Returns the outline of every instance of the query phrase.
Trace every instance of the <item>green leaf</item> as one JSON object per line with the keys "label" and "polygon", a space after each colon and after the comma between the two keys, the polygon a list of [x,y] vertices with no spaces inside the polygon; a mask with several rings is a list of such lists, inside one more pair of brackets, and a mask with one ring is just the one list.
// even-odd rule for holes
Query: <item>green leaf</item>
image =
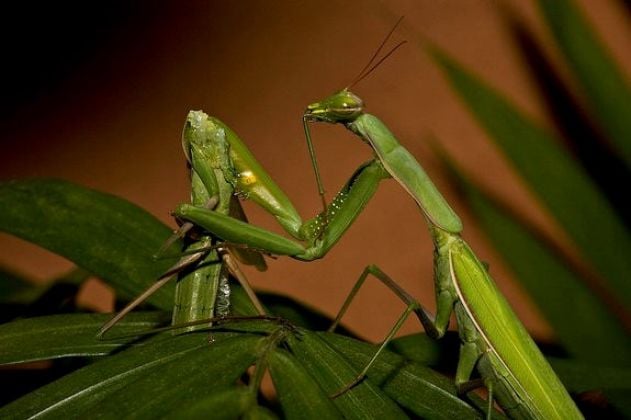
{"label": "green leaf", "polygon": [[588,362],[629,365],[631,361],[631,339],[622,324],[592,292],[575,272],[569,269],[555,253],[508,213],[459,172],[453,164],[449,164],[450,168],[461,188],[465,193],[468,202],[481,223],[483,230],[509,265],[545,317],[549,321],[561,343],[572,356]]}
{"label": "green leaf", "polygon": [[619,186],[631,182],[631,168],[617,150],[613,149],[603,130],[596,126],[584,106],[580,104],[569,85],[544,51],[544,47],[537,41],[535,36],[520,19],[509,18],[512,37],[519,48],[520,54],[525,61],[529,75],[543,101],[544,111],[558,130],[560,136],[571,151],[573,156],[590,176],[627,228],[631,227],[631,204],[624,189]]}
{"label": "green leaf", "polygon": [[256,344],[260,341],[259,337],[243,335],[225,340],[217,340],[210,345],[206,334],[199,334],[205,345],[176,360],[171,361],[158,368],[152,369],[130,385],[120,389],[98,402],[99,417],[116,419],[133,417],[142,418],[154,418],[167,412],[175,413],[222,388],[233,385],[256,359]]}
{"label": "green leaf", "polygon": [[608,281],[621,301],[631,307],[631,283],[627,280],[631,269],[631,239],[625,227],[586,174],[557,143],[553,136],[532,122],[518,111],[513,104],[468,72],[439,50],[433,49],[433,54],[454,88],[464,100],[473,114],[507,156],[521,175],[593,265]]}
{"label": "green leaf", "polygon": [[252,302],[243,289],[233,278],[234,281],[231,282],[230,307],[230,312],[235,315],[242,316],[254,316],[258,314],[258,313]]}
{"label": "green leaf", "polygon": [[106,339],[100,340],[96,338],[96,334],[101,326],[112,317],[108,314],[75,314],[47,316],[17,320],[0,326],[0,364],[10,364],[76,356],[99,356],[108,354],[125,345],[135,342],[139,339],[128,335],[142,331],[146,331],[166,323],[171,319],[168,315],[162,312],[131,313],[120,322]]}
{"label": "green leaf", "polygon": [[[457,396],[455,386],[452,380],[420,364],[407,361],[402,357],[389,351],[384,351],[379,356],[368,371],[367,378],[369,382],[379,386],[387,395],[399,404],[422,418],[449,419],[461,419],[482,418],[482,412],[474,408]],[[349,361],[356,371],[362,371],[374,355],[377,347],[370,344],[335,334],[327,333],[322,333],[321,337],[343,355]],[[484,403],[478,398],[479,405],[485,408]],[[494,417],[503,418],[499,413],[494,413]]]}
{"label": "green leaf", "polygon": [[243,420],[275,420],[279,418],[275,414],[265,407],[257,405],[252,405],[243,417]]}
{"label": "green leaf", "polygon": [[213,420],[229,420],[241,418],[250,406],[254,404],[252,392],[243,386],[242,388],[229,388],[222,391],[218,391],[183,408],[176,412],[172,412],[166,417],[173,419],[195,419],[210,418],[210,412]]}
{"label": "green leaf", "polygon": [[[325,330],[332,324],[333,320],[320,311],[286,296],[268,292],[257,292],[257,295],[264,305],[267,312],[272,315],[281,317],[291,322],[293,325],[313,330]],[[231,312],[236,315],[247,316],[257,315],[257,312],[249,298],[242,288],[237,284],[235,279],[231,286]],[[353,335],[350,331],[342,326],[336,330],[340,333],[348,335]]]}
{"label": "green leaf", "polygon": [[[352,368],[345,359],[340,356],[336,351],[316,334],[306,330],[300,330],[299,336],[290,336],[287,340],[290,349],[296,356],[306,370],[316,381],[327,395],[331,395],[353,382],[359,372]],[[369,419],[383,419],[408,418],[394,402],[377,388],[367,381],[363,381],[348,391],[333,400],[334,404],[343,414],[346,418]]]}
{"label": "green leaf", "polygon": [[[262,292],[258,294],[270,312],[289,321],[294,325],[316,331],[327,330],[333,322],[333,319],[317,309],[303,303],[299,302],[292,298],[269,292]],[[336,328],[337,333],[355,337],[355,334],[342,325]]]}
{"label": "green leaf", "polygon": [[[33,179],[22,181],[13,181],[0,184],[0,230],[37,244],[70,260],[110,284],[120,293],[127,297],[134,297],[142,291],[171,265],[173,261],[155,260],[151,257],[171,234],[169,228],[140,208],[122,199],[63,181],[48,179]],[[148,301],[162,309],[170,309],[173,303],[173,285],[160,289]]]}
{"label": "green leaf", "polygon": [[573,2],[569,0],[557,0],[553,1],[539,0],[539,5],[547,24],[553,35],[571,70],[574,74],[587,98],[591,112],[599,119],[602,127],[607,133],[612,141],[622,153],[628,165],[631,166],[631,121],[628,114],[631,107],[631,91],[623,75],[618,69],[614,61],[593,32]]}
{"label": "green leaf", "polygon": [[289,419],[334,419],[342,417],[331,400],[322,390],[297,360],[285,350],[277,349],[269,356],[269,368],[285,417]]}
{"label": "green leaf", "polygon": [[56,418],[99,416],[111,418],[119,418],[133,415],[145,418],[157,417],[176,410],[204,396],[233,384],[256,358],[256,349],[261,337],[249,335],[239,336],[216,334],[211,346],[206,333],[174,337],[152,345],[135,347],[99,361],[51,383],[0,409],[0,418],[24,418],[44,415]]}
{"label": "green leaf", "polygon": [[[593,390],[612,389],[617,389],[631,391],[631,369],[607,366],[602,364],[589,364],[565,359],[553,358],[549,357],[548,360],[553,368],[569,391],[577,393]],[[605,363],[605,360],[600,361]]]}
{"label": "green leaf", "polygon": [[595,364],[586,364],[579,362],[569,360],[553,358],[548,358],[548,360],[563,383],[570,392],[578,393],[597,390],[595,391],[603,392],[609,402],[628,418],[631,414],[631,406],[628,401],[631,396],[631,369],[606,366]]}

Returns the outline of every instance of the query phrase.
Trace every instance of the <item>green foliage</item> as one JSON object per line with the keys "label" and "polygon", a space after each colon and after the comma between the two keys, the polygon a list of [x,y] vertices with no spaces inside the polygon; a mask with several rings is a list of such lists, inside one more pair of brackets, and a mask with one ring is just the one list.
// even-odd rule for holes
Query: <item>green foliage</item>
{"label": "green foliage", "polygon": [[[174,290],[169,285],[147,301],[153,310],[129,314],[105,340],[95,336],[109,315],[78,312],[72,301],[88,273],[111,285],[119,298],[128,299],[138,295],[174,262],[152,258],[171,232],[147,212],[121,199],[58,180],[38,179],[0,184],[0,229],[62,255],[80,267],[48,288],[32,286],[28,280],[0,269],[0,303],[5,324],[0,325],[0,364],[18,366],[29,362],[50,361],[50,367],[42,370],[43,379],[24,392],[2,395],[1,418],[48,417],[124,417],[221,418],[402,418],[409,417],[463,419],[482,418],[483,401],[475,395],[457,397],[451,378],[457,357],[458,337],[450,334],[438,343],[422,334],[396,339],[376,362],[366,379],[334,400],[329,397],[354,379],[376,350],[374,346],[344,335],[313,332],[328,326],[326,317],[289,299],[272,295],[261,296],[269,311],[289,319],[294,325],[273,321],[227,322],[192,333],[176,335],[171,331],[138,334],[169,324]],[[504,153],[584,257],[583,264],[575,265],[544,232],[534,232],[528,224],[469,180],[450,162],[449,167],[485,231],[553,328],[562,348],[552,350],[567,357],[548,358],[570,393],[600,392],[612,406],[596,413],[601,416],[623,413],[630,417],[631,344],[627,328],[613,308],[630,307],[631,287],[629,283],[631,244],[626,213],[596,175],[621,164],[627,177],[630,159],[629,87],[596,37],[569,0],[539,1],[542,14],[581,90],[575,95],[585,97],[592,114],[585,118],[595,122],[618,152],[597,169],[575,159],[554,135],[535,124],[512,103],[437,48],[432,48],[433,56],[476,119]],[[260,392],[252,366],[269,369],[277,397]],[[250,316],[254,309],[240,289],[234,291],[233,313]],[[533,68],[533,72],[561,81],[552,67]],[[27,375],[28,370],[2,370],[0,375],[16,372]],[[595,288],[593,271],[604,282]],[[560,132],[577,132],[567,125]],[[593,292],[607,287],[609,294]],[[629,178],[616,180],[625,186]]]}
{"label": "green foliage", "polygon": [[[134,205],[119,198],[84,188],[78,188],[64,181],[32,179],[34,180],[5,183],[0,191],[0,205],[2,212],[0,219],[0,230],[37,244],[70,260],[114,287],[123,297],[132,298],[146,287],[148,279],[155,279],[172,265],[173,261],[163,260],[156,261],[151,257],[171,233],[170,229],[156,220],[153,216]],[[173,304],[172,291],[167,287],[150,297],[150,302],[163,309],[170,310]]]}
{"label": "green foliage", "polygon": [[[321,336],[306,328],[325,325],[322,315],[285,298],[263,295],[264,301],[273,313],[277,310],[303,328],[267,320],[222,323],[207,331],[176,335],[169,331],[141,334],[169,323],[169,313],[160,311],[130,313],[105,339],[97,339],[96,333],[109,316],[102,314],[72,313],[15,319],[0,326],[0,363],[14,365],[33,361],[81,359],[80,368],[0,408],[0,417],[20,418],[38,415],[52,417],[82,416],[111,417],[197,417],[210,412],[230,418],[245,416],[317,418],[328,412],[327,417],[390,418],[413,415],[441,418],[450,412],[461,418],[481,417],[481,413],[456,396],[448,378],[415,362],[404,362],[400,355],[387,354],[377,367],[379,374],[335,399],[328,396],[354,380],[359,367],[376,349],[371,345],[333,334]],[[13,205],[0,207],[3,230],[63,254],[85,269],[97,271],[119,294],[130,277],[125,271],[129,264],[151,256],[169,234],[166,227],[132,204],[76,185],[55,180],[31,180],[0,184],[0,200]],[[270,370],[280,404],[261,395],[248,369],[253,364]],[[143,271],[135,270],[136,279],[123,289],[130,294],[140,293],[160,275],[142,263]],[[125,228],[142,235],[156,246],[125,247],[125,258],[108,258],[120,255],[119,245],[134,238]],[[253,315],[253,308],[238,288],[234,293],[233,310],[242,315]],[[100,217],[81,220],[81,213],[89,203],[98,203]],[[56,225],[66,226],[75,223],[71,236]],[[37,217],[17,217],[18,209]],[[428,395],[427,399],[418,402],[418,395]],[[153,306],[160,309],[161,301],[153,301]]]}

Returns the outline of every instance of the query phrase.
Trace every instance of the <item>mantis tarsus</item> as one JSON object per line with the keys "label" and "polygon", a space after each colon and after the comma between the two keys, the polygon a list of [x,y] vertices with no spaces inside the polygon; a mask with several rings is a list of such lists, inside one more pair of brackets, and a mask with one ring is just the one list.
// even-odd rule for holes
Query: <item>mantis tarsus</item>
{"label": "mantis tarsus", "polygon": [[[394,291],[408,304],[406,311],[385,340],[377,355],[409,314],[414,312],[429,335],[439,339],[445,334],[451,313],[455,312],[462,343],[455,381],[460,391],[464,392],[482,384],[489,389],[489,416],[494,398],[512,418],[557,419],[581,419],[582,415],[547,362],[493,282],[487,270],[460,235],[463,225],[415,158],[399,143],[385,125],[375,116],[365,113],[362,100],[347,88],[308,106],[303,117],[305,132],[321,194],[322,190],[309,130],[309,122],[324,122],[343,125],[373,149],[376,158],[359,167],[345,186],[319,216],[303,224],[292,206],[264,172],[240,166],[238,159],[233,162],[241,181],[267,192],[249,196],[273,215],[293,238],[305,241],[305,245],[201,207],[187,204],[179,206],[175,213],[179,218],[190,221],[228,242],[242,244],[271,253],[308,261],[323,257],[352,223],[375,192],[381,180],[392,177],[403,187],[419,206],[427,223],[435,247],[434,258],[437,312],[434,317],[377,267],[369,266],[364,272],[343,306],[334,325],[338,322],[354,295],[368,275],[372,274]],[[228,139],[239,139],[229,128],[215,120]],[[480,372],[481,380],[469,380],[475,367]],[[374,69],[369,63],[359,80]],[[246,149],[239,149],[238,154],[249,155]],[[363,378],[371,363],[357,378]]]}

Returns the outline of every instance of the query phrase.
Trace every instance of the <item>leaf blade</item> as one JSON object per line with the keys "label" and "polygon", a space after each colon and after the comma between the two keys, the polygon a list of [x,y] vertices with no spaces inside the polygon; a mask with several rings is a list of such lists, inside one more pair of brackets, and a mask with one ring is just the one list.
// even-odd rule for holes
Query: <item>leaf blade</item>
{"label": "leaf blade", "polygon": [[[170,235],[169,228],[140,208],[122,199],[63,181],[52,179],[32,179],[20,181],[11,181],[0,184],[0,230],[34,243],[67,258],[111,285],[126,297],[134,297],[142,291],[171,265],[173,261],[153,259],[153,255]],[[168,285],[155,293],[148,301],[163,310],[172,307],[173,285]]]}
{"label": "leaf blade", "polygon": [[134,342],[137,338],[127,335],[136,332],[145,331],[167,323],[170,319],[167,313],[160,312],[148,312],[144,313],[133,313],[120,322],[117,328],[116,335],[121,338],[98,340],[96,334],[99,329],[111,316],[107,314],[69,314],[20,319],[0,326],[0,364],[11,364],[53,359],[65,357],[90,357],[106,355],[121,347]]}
{"label": "leaf blade", "polygon": [[628,111],[631,107],[631,91],[622,74],[617,67],[614,61],[589,26],[574,3],[568,0],[558,0],[552,1],[538,0],[539,8],[562,53],[588,99],[588,105],[591,111],[599,120],[601,125],[617,148],[621,151],[629,167],[631,167],[631,121],[628,117]]}
{"label": "leaf blade", "polygon": [[[160,341],[159,345],[139,346],[106,358],[70,374],[23,397],[1,408],[0,417],[23,418],[39,415],[46,415],[58,417],[74,416],[78,413],[112,413],[101,408],[123,412],[132,412],[143,409],[147,404],[151,405],[153,394],[145,392],[147,388],[151,388],[158,384],[168,392],[170,387],[175,386],[169,375],[175,375],[180,378],[195,375],[200,363],[212,369],[208,373],[218,386],[226,386],[221,380],[226,379],[230,382],[240,368],[256,358],[256,345],[261,338],[245,335],[236,337],[232,335],[216,335],[215,345],[209,345],[205,334],[191,334]],[[111,405],[115,395],[121,395],[127,403],[117,408]],[[134,392],[131,388],[137,381],[139,385],[137,389],[145,394],[134,394],[134,398],[130,398],[125,392]],[[222,378],[221,373],[227,370],[233,373]],[[221,354],[227,354],[231,357],[221,358]],[[166,369],[171,365],[177,369]],[[239,359],[244,363],[236,363]],[[236,374],[237,378],[242,372]]]}
{"label": "leaf blade", "polygon": [[[290,349],[302,364],[307,371],[318,383],[325,393],[330,395],[338,391],[353,381],[358,373],[329,345],[316,334],[306,330],[301,330],[299,337],[290,336],[287,341]],[[347,418],[365,419],[370,418],[380,419],[385,418],[408,418],[393,401],[370,383],[363,381],[345,393],[335,398],[333,402],[338,409]]]}
{"label": "leaf blade", "polygon": [[313,380],[299,362],[289,353],[281,349],[276,349],[269,359],[269,367],[273,382],[286,418],[291,419],[301,418],[318,420],[323,418],[330,419],[342,418],[332,401]]}

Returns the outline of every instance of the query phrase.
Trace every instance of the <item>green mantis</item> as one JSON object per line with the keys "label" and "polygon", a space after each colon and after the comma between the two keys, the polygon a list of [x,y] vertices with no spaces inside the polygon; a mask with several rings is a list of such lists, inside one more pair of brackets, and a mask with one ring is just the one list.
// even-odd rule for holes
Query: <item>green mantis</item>
{"label": "green mantis", "polygon": [[[228,243],[243,244],[255,249],[308,261],[323,257],[352,223],[370,199],[383,179],[394,178],[417,203],[428,225],[434,245],[434,271],[437,312],[433,317],[415,300],[401,289],[380,268],[368,266],[342,308],[334,325],[339,321],[354,295],[368,275],[372,274],[398,294],[409,306],[382,346],[389,340],[410,313],[415,313],[429,335],[438,339],[445,334],[451,313],[455,312],[462,343],[455,381],[460,391],[465,392],[483,384],[489,389],[489,413],[494,398],[512,418],[545,419],[579,419],[583,417],[565,389],[495,285],[487,270],[461,236],[462,224],[418,162],[397,140],[384,124],[375,116],[365,113],[362,100],[347,88],[308,106],[302,118],[320,192],[322,191],[308,123],[323,122],[342,125],[373,149],[374,159],[359,167],[347,183],[320,215],[303,224],[291,205],[278,198],[285,196],[274,189],[267,187],[269,179],[265,174],[240,165],[238,158],[234,163],[240,181],[264,190],[267,194],[249,194],[250,198],[274,215],[285,230],[301,243],[198,206],[183,204],[174,212],[176,216],[200,226]],[[217,122],[229,138],[237,136],[224,125]],[[481,380],[469,380],[476,367]],[[370,363],[359,376],[358,381],[367,373]],[[245,148],[237,152],[247,155]]]}
{"label": "green mantis", "polygon": [[[193,171],[193,204],[181,204],[174,213],[177,217],[204,229],[199,247],[204,248],[209,233],[229,244],[241,245],[253,250],[309,261],[323,257],[351,225],[370,200],[383,179],[394,178],[417,203],[429,228],[434,245],[434,273],[437,310],[435,316],[430,314],[381,270],[374,266],[367,267],[341,309],[333,327],[338,323],[360,286],[371,273],[407,303],[406,310],[375,355],[374,360],[408,315],[414,312],[429,335],[438,339],[446,333],[451,313],[455,312],[462,344],[455,382],[461,393],[484,384],[489,390],[489,416],[494,398],[512,418],[553,419],[581,419],[581,415],[565,389],[495,285],[487,270],[461,236],[462,223],[417,161],[378,118],[365,112],[361,99],[347,88],[308,106],[303,116],[305,132],[321,195],[323,191],[319,176],[309,128],[309,123],[322,122],[342,125],[358,137],[373,150],[374,159],[360,166],[329,205],[324,202],[324,210],[313,219],[303,222],[289,200],[256,161],[235,133],[223,123],[202,113],[195,114],[196,124],[207,127],[204,135],[217,140],[212,149],[192,143],[184,148]],[[252,200],[273,215],[294,240],[273,233],[231,217],[227,204],[234,193]],[[340,391],[347,391],[368,373],[371,361],[359,375],[357,381]],[[481,377],[478,381],[469,379],[476,367]],[[374,69],[376,65],[360,74],[360,79]],[[221,204],[207,205],[215,199]],[[223,192],[219,184],[225,184]]]}
{"label": "green mantis", "polygon": [[[178,217],[192,222],[228,242],[243,244],[275,254],[286,255],[302,260],[320,259],[347,229],[375,192],[381,180],[391,177],[398,181],[418,204],[428,224],[435,247],[434,257],[437,310],[435,317],[430,315],[411,297],[401,290],[378,267],[368,267],[340,312],[339,319],[356,291],[368,274],[373,274],[391,288],[409,304],[400,322],[413,311],[417,315],[429,335],[441,338],[446,331],[451,313],[455,312],[462,341],[461,354],[456,376],[456,385],[464,392],[481,381],[468,381],[476,366],[490,393],[490,402],[494,397],[510,416],[517,418],[558,419],[583,418],[571,398],[522,325],[496,287],[486,269],[460,235],[462,228],[461,222],[412,155],[399,144],[384,124],[374,116],[364,113],[361,98],[345,89],[320,102],[309,105],[305,114],[305,122],[325,122],[342,124],[369,145],[375,153],[375,159],[361,166],[322,214],[305,224],[292,224],[289,233],[306,241],[305,245],[218,213],[188,204],[180,205],[175,213]],[[287,208],[282,210],[267,202],[275,216],[287,214]],[[248,182],[261,182],[252,175]],[[396,326],[388,338],[396,332]]]}
{"label": "green mantis", "polygon": [[[263,314],[264,310],[244,277],[232,255],[247,264],[256,266],[260,270],[265,270],[265,262],[258,252],[248,249],[230,249],[226,246],[217,246],[210,235],[202,233],[192,242],[187,245],[182,257],[172,268],[168,270],[152,285],[101,328],[98,335],[102,336],[122,318],[162,286],[180,274],[176,289],[172,322],[173,326],[191,324],[187,329],[192,330],[198,321],[227,315],[228,311],[230,291],[228,280],[229,273],[241,283],[258,313]],[[201,111],[191,111],[187,117],[182,136],[182,144],[190,171],[192,205],[202,207],[219,214],[223,214],[245,220],[245,216],[235,193],[235,187],[239,186],[239,194],[251,194],[249,186],[241,177],[241,182],[236,181],[238,175],[234,170],[233,161],[238,162],[248,167],[257,165],[252,156],[236,155],[237,145],[229,145],[223,131]],[[177,233],[158,251],[157,256],[170,247],[174,240],[193,229],[193,225],[185,222]],[[251,193],[260,194],[260,189]],[[274,189],[274,184],[270,181],[269,185]]]}

